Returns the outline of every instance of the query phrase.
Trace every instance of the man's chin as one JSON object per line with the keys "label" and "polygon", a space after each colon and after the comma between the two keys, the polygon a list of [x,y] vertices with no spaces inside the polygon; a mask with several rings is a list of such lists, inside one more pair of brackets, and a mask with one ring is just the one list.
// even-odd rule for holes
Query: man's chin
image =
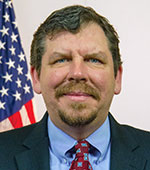
{"label": "man's chin", "polygon": [[67,112],[60,110],[58,111],[60,119],[66,124],[72,127],[81,127],[89,124],[95,120],[97,116],[98,112],[96,111],[92,111],[92,112],[88,114],[84,112],[79,114],[74,112],[73,114],[72,111],[70,115],[67,110]]}

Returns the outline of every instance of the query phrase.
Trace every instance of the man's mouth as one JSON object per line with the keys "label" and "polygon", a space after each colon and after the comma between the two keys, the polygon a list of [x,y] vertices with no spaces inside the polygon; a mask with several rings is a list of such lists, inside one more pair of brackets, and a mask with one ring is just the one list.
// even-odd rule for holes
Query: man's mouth
{"label": "man's mouth", "polygon": [[68,92],[70,93],[66,93],[65,95],[69,95],[80,96],[91,96],[89,94],[82,92]]}
{"label": "man's mouth", "polygon": [[63,95],[63,96],[67,97],[71,100],[78,101],[84,101],[92,97],[93,96],[86,93],[82,92],[70,92]]}

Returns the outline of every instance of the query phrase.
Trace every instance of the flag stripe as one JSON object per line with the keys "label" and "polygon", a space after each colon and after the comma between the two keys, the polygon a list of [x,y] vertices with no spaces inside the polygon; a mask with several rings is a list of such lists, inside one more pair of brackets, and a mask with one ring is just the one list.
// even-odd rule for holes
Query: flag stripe
{"label": "flag stripe", "polygon": [[22,119],[23,125],[24,126],[31,124],[30,123],[29,116],[28,118],[27,112],[25,106],[23,106],[20,111],[19,111]]}
{"label": "flag stripe", "polygon": [[34,114],[33,107],[32,100],[31,100],[25,104],[25,106],[29,119],[31,123],[32,124],[36,122]]}
{"label": "flag stripe", "polygon": [[13,127],[8,118],[6,119],[1,122],[0,123],[0,132],[8,131],[9,130],[13,129]]}
{"label": "flag stripe", "polygon": [[16,113],[9,117],[9,119],[14,129],[15,128],[19,128],[23,126],[22,119],[21,117],[20,112],[16,112]]}

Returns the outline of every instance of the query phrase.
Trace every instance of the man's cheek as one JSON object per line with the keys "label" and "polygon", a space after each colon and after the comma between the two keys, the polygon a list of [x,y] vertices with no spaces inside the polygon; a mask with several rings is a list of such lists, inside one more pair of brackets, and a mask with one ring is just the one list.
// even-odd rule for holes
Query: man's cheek
{"label": "man's cheek", "polygon": [[54,72],[50,74],[49,79],[50,77],[50,82],[49,82],[52,88],[55,88],[63,83],[66,79],[66,77],[67,73],[63,70],[61,71],[54,71]]}

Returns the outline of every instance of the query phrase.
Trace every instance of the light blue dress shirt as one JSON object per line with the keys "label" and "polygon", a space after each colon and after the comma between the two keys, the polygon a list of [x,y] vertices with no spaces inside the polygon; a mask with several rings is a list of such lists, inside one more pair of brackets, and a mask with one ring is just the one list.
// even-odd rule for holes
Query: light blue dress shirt
{"label": "light blue dress shirt", "polygon": [[[77,141],[73,138],[65,133],[60,129],[55,126],[50,119],[49,117],[48,120],[48,133],[50,141],[49,151],[50,153],[50,170],[69,170],[71,163],[75,157],[75,153],[70,151],[74,150],[73,149],[73,148]],[[86,139],[91,145],[92,146],[89,152],[89,160],[92,166],[93,170],[110,170],[110,149],[111,145],[110,140],[110,125],[108,117],[107,118],[101,127],[99,128],[92,134],[87,138]]]}

